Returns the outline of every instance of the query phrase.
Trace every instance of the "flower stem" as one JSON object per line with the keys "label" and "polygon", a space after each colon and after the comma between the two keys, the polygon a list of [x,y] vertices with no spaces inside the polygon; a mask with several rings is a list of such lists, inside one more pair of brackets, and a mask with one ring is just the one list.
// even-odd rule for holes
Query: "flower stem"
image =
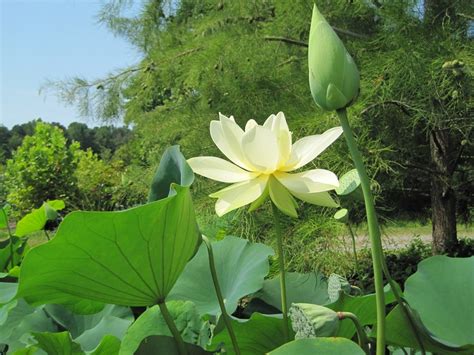
{"label": "flower stem", "polygon": [[358,335],[359,345],[364,351],[367,355],[371,354],[370,353],[369,348],[368,346],[369,342],[367,335],[364,330],[359,320],[355,314],[348,312],[338,312],[339,315],[340,313],[340,319],[350,319],[353,323],[355,325],[356,329]]}
{"label": "flower stem", "polygon": [[50,237],[47,231],[45,229],[43,230],[46,237],[48,241],[50,241]]}
{"label": "flower stem", "polygon": [[9,224],[8,216],[5,210],[2,208],[1,210],[4,216],[4,220],[5,219],[9,237],[10,251],[10,263],[12,269],[14,266],[14,256],[13,237]]}
{"label": "flower stem", "polygon": [[[411,312],[410,313],[409,307],[402,298],[399,292],[399,286],[395,280],[391,277],[384,255],[380,235],[380,228],[378,223],[369,181],[362,158],[352,133],[352,130],[348,122],[346,109],[336,111],[343,128],[345,137],[353,160],[359,175],[363,192],[366,209],[369,230],[369,234],[371,241],[376,293],[377,293],[377,274],[380,271],[375,269],[376,260],[373,254],[378,254],[380,261],[376,263],[381,267],[384,274],[389,284],[398,304],[401,308],[402,312],[407,320],[416,339],[419,347],[423,355],[425,354],[425,349]],[[377,344],[378,346],[379,330],[377,327]],[[379,300],[377,297],[377,308]],[[377,325],[379,328],[379,323],[377,320]]]}
{"label": "flower stem", "polygon": [[233,345],[234,351],[236,355],[240,355],[241,354],[235,334],[232,325],[231,320],[226,310],[222,293],[219,284],[215,264],[212,246],[209,240],[206,236],[202,235],[202,239],[208,250],[209,264],[214,286],[218,300],[224,322],[227,329]]}
{"label": "flower stem", "polygon": [[158,303],[158,304],[164,319],[177,344],[179,354],[182,355],[187,355],[187,352],[184,340],[183,340],[181,335],[178,329],[177,328],[175,323],[166,305],[165,301],[162,301]]}
{"label": "flower stem", "polygon": [[277,207],[272,203],[272,209],[274,220],[275,230],[277,239],[278,253],[279,264],[280,280],[280,285],[282,310],[284,325],[284,332],[285,342],[289,342],[289,329],[288,310],[286,288],[285,263],[284,257],[283,242],[283,238],[281,230],[280,217],[279,212]]}
{"label": "flower stem", "polygon": [[347,118],[346,109],[336,111],[342,126],[344,134],[351,156],[360,178],[365,204],[369,234],[371,242],[371,248],[376,296],[377,320],[377,324],[376,355],[382,355],[385,353],[385,303],[383,279],[383,250],[380,237],[380,232],[372,194],[370,187],[370,182],[361,155],[359,151]]}
{"label": "flower stem", "polygon": [[347,222],[346,224],[352,240],[352,245],[355,263],[356,271],[358,274],[360,271],[357,253],[356,248],[356,242],[355,235],[351,226],[350,222]]}

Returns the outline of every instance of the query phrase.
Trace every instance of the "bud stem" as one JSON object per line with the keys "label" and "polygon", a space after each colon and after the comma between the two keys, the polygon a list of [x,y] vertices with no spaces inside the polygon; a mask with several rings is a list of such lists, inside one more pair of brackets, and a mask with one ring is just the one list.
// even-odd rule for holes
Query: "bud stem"
{"label": "bud stem", "polygon": [[[383,276],[381,270],[386,278],[401,310],[409,324],[423,355],[425,354],[424,344],[421,339],[408,305],[402,298],[399,291],[399,286],[395,280],[391,277],[384,255],[380,235],[380,228],[378,223],[368,176],[350,126],[347,117],[347,112],[345,108],[336,111],[342,126],[348,147],[361,181],[366,211],[372,254],[377,305],[377,355],[382,355],[385,347],[385,311],[383,287]],[[380,344],[383,344],[383,348],[379,351],[379,340],[381,334],[384,338]],[[383,302],[383,313],[378,314],[382,307],[381,302]],[[381,323],[379,319],[383,314],[383,322]]]}
{"label": "bud stem", "polygon": [[364,330],[359,320],[355,314],[348,312],[337,312],[342,316],[339,318],[344,319],[349,319],[354,323],[358,335],[359,345],[364,351],[367,355],[371,354],[370,353],[369,348],[368,346],[369,342],[367,335]]}
{"label": "bud stem", "polygon": [[373,266],[376,297],[377,319],[376,355],[385,355],[385,303],[383,279],[383,250],[380,237],[380,232],[372,194],[370,187],[370,181],[365,168],[361,155],[359,151],[350,126],[347,117],[346,109],[342,109],[336,111],[342,126],[344,134],[351,156],[360,178],[365,204],[369,234],[371,242],[371,249]]}

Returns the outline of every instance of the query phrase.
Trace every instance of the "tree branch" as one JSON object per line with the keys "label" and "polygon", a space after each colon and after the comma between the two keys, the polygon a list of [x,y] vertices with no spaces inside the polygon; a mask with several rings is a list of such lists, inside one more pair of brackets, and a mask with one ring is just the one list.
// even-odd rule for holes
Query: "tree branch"
{"label": "tree branch", "polygon": [[[287,43],[304,47],[308,47],[308,44],[305,42],[297,40],[290,38],[279,36],[264,36],[264,40],[271,41],[279,41]],[[340,34],[349,36],[361,39],[368,39],[367,35],[360,34],[347,30],[341,29],[336,27],[332,27],[334,31]]]}
{"label": "tree branch", "polygon": [[361,111],[360,115],[364,115],[366,113],[370,110],[379,106],[382,106],[388,104],[394,105],[399,107],[403,112],[404,113],[409,116],[410,115],[409,111],[413,111],[417,110],[413,107],[401,101],[395,100],[388,100],[377,103],[375,103],[366,107],[365,109]]}

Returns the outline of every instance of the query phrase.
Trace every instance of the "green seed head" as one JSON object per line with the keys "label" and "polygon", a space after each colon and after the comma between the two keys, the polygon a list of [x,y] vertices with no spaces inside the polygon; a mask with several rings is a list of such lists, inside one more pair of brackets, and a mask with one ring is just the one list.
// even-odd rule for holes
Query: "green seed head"
{"label": "green seed head", "polygon": [[314,4],[309,40],[308,58],[309,72],[309,80],[311,92],[315,103],[324,110],[332,111],[344,108],[348,106],[354,101],[358,94],[359,90],[359,72],[353,59],[347,51],[342,42]]}
{"label": "green seed head", "polygon": [[296,332],[295,339],[311,338],[318,337],[327,337],[336,335],[340,325],[340,319],[337,314],[337,313],[330,309],[322,306],[312,304],[298,303],[296,304],[292,304],[289,311],[289,315],[291,319],[293,330]]}

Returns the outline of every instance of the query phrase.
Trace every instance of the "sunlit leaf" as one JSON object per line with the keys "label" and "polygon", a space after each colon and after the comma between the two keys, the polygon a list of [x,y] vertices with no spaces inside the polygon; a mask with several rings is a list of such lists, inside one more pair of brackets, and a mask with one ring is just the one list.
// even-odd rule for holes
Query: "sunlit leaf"
{"label": "sunlit leaf", "polygon": [[[253,244],[244,239],[228,236],[223,240],[212,243],[219,283],[224,298],[227,312],[233,313],[237,307],[239,299],[258,290],[262,287],[264,278],[269,272],[269,266],[268,257],[274,253],[271,248],[262,244]],[[210,271],[207,250],[202,244],[196,255],[188,264],[169,295],[169,299],[189,300],[195,304],[200,314],[218,315],[220,310]]]}
{"label": "sunlit leaf", "polygon": [[68,215],[61,224],[54,239],[31,250],[23,261],[20,276],[19,296],[24,298],[31,304],[53,303],[60,304],[69,304],[79,298],[118,305],[141,306],[153,305],[166,297],[184,268],[187,262],[194,254],[199,238],[189,188],[175,186],[176,195],[142,206],[119,212],[74,212]]}
{"label": "sunlit leaf", "polygon": [[42,230],[45,226],[48,220],[53,220],[57,218],[57,211],[64,209],[65,205],[63,200],[53,200],[42,203],[44,204],[38,209],[33,209],[33,211],[23,217],[17,224],[15,234],[16,236],[21,237],[25,236],[34,232]]}

